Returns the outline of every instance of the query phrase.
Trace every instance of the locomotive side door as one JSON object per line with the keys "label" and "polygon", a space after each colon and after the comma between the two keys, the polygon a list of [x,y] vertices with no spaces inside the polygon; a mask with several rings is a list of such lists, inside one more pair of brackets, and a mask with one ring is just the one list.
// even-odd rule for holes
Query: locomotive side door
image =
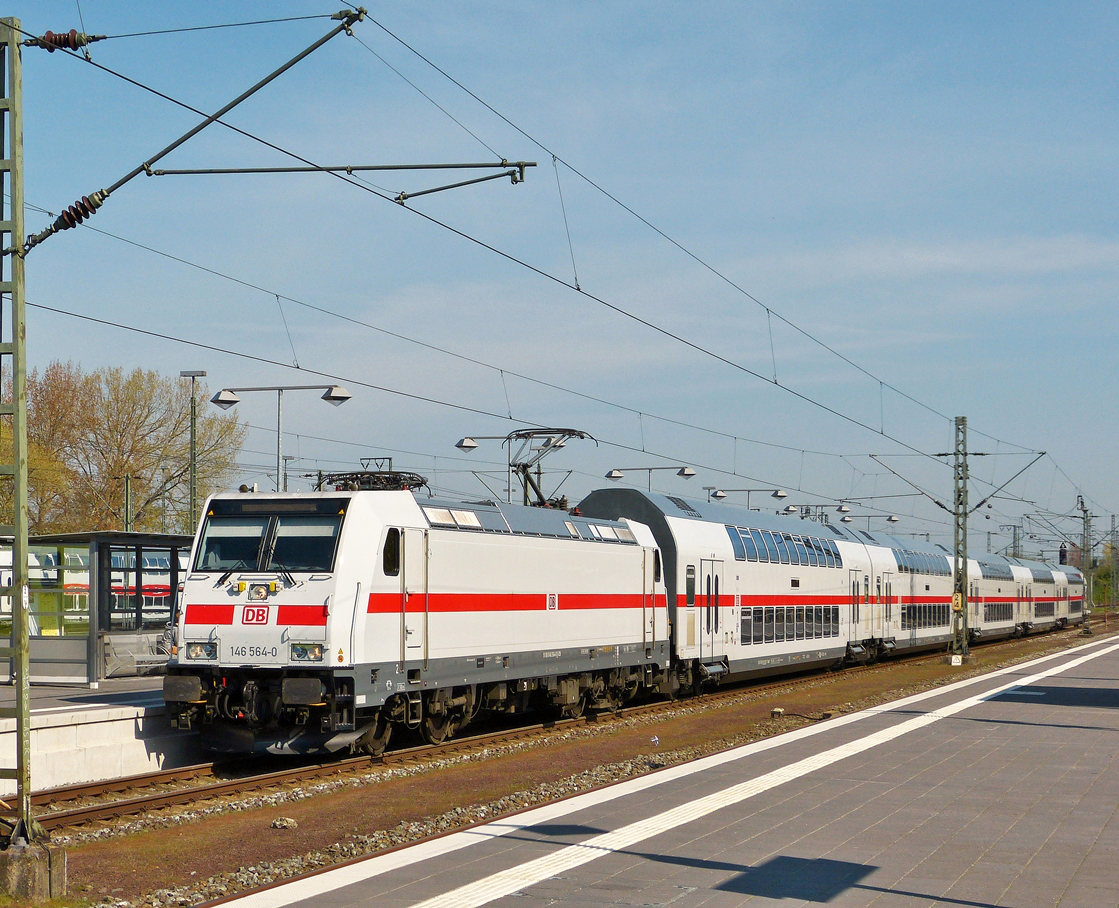
{"label": "locomotive side door", "polygon": [[427,581],[427,533],[426,529],[406,528],[402,532],[403,536],[402,581],[402,661],[427,660],[427,614],[428,610]]}

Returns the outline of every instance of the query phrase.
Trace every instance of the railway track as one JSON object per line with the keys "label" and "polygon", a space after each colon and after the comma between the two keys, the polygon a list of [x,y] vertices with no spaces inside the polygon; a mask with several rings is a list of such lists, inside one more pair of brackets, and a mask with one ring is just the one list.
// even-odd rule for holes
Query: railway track
{"label": "railway track", "polygon": [[[106,781],[69,786],[33,793],[32,802],[38,820],[48,832],[139,815],[170,807],[183,806],[327,778],[354,775],[380,766],[417,765],[449,756],[457,756],[513,742],[548,736],[562,730],[644,716],[670,715],[677,712],[716,709],[732,700],[758,700],[775,691],[793,691],[829,674],[825,669],[759,682],[749,682],[715,691],[702,697],[641,703],[579,717],[524,725],[458,738],[436,745],[421,745],[390,750],[378,757],[359,756],[256,772],[252,771],[261,761],[238,764],[205,763]],[[898,666],[915,667],[944,661],[940,652],[850,668],[833,676],[838,680],[876,673],[889,673]],[[1011,653],[1037,637],[995,642],[984,647],[985,654]],[[817,716],[802,716],[813,721],[830,717],[830,712]],[[1071,637],[1077,633],[1071,629],[1059,633]]]}

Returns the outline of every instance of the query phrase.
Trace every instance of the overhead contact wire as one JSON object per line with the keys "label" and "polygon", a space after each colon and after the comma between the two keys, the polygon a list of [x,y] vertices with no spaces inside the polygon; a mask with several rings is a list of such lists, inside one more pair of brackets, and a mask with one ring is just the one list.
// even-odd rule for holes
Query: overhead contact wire
{"label": "overhead contact wire", "polygon": [[[705,269],[762,308],[772,311],[751,293],[715,268],[622,201],[538,140],[389,29],[373,16],[365,17],[386,34],[547,154],[551,155],[567,167],[576,175]],[[878,377],[842,353],[774,310],[773,315],[799,333],[866,376],[880,382]],[[886,386],[912,403],[945,420],[952,421],[950,417],[928,404],[908,394],[890,383],[884,382]],[[978,430],[973,430],[987,437],[996,438]],[[1024,446],[1013,445],[1024,450],[1032,450]]]}
{"label": "overhead contact wire", "polygon": [[[27,302],[28,307],[84,321],[213,352],[287,369],[295,368],[289,364],[261,356],[188,339],[70,311],[43,304]],[[356,378],[304,367],[301,372],[408,399],[541,429],[545,424],[518,418],[510,418],[498,413],[379,385]],[[670,453],[640,449],[634,445],[598,438],[599,442],[606,446],[633,453],[642,453],[667,461],[678,461],[682,459]],[[691,461],[698,468],[723,475],[736,477],[754,482],[765,482],[769,481],[701,462]],[[798,482],[797,491],[829,501],[834,500],[832,496],[802,488]]]}
{"label": "overhead contact wire", "polygon": [[[281,298],[302,307],[471,364],[544,387],[637,415],[650,417],[667,424],[720,437],[777,449],[797,452],[804,450],[811,454],[824,457],[844,457],[838,453],[796,447],[738,435],[666,416],[644,412],[632,407],[495,365],[455,351],[435,345],[300,299],[281,294],[253,283],[91,225],[84,222],[81,227],[153,254],[256,291]],[[28,203],[27,207],[53,217],[54,213]]]}
{"label": "overhead contact wire", "polygon": [[[561,278],[417,209],[400,205],[391,197],[339,173],[327,172],[333,177],[400,207],[441,228],[559,285],[566,287],[603,306],[697,352],[783,390],[801,401],[890,441],[917,454],[939,463],[935,458],[903,440],[877,430],[868,424],[777,381],[772,381],[751,369],[606,300],[570,284]],[[217,123],[243,136],[310,166],[319,167],[316,163],[276,144],[223,121],[216,115],[210,115],[147,85],[70,51],[63,51],[68,55],[205,118],[206,122],[190,132],[188,136],[195,134],[205,125]],[[622,203],[565,161],[557,156],[574,173],[648,225],[702,265],[752,299],[749,293],[736,285]],[[546,147],[522,130],[373,19],[375,24],[473,97],[547,153],[552,154]],[[335,34],[337,30],[333,31],[284,66],[285,71]],[[778,318],[814,341],[820,342],[775,312]],[[933,412],[938,412],[919,401],[908,398]],[[850,363],[869,376],[874,377],[856,364]],[[891,385],[893,390],[903,396],[909,397]]]}

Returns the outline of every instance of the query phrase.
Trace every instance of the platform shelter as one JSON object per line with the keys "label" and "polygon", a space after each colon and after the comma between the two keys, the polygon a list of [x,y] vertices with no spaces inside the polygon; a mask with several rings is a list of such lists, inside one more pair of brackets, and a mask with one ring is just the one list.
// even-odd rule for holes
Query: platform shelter
{"label": "platform shelter", "polygon": [[[192,542],[192,536],[113,531],[34,536],[29,539],[29,606],[31,682],[36,683],[96,683],[105,678],[140,674],[158,669],[168,660],[170,636],[168,630]],[[10,636],[12,621],[11,597],[0,597],[0,636]],[[11,543],[0,544],[0,577],[3,583],[11,583]],[[10,665],[0,661],[0,680],[10,678]]]}

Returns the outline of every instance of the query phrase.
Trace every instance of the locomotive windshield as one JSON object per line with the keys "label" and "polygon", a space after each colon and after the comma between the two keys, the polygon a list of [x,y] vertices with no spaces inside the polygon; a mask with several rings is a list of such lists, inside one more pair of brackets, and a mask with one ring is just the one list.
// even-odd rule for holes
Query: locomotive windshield
{"label": "locomotive windshield", "polygon": [[291,513],[290,502],[274,502],[282,507],[266,508],[267,501],[250,508],[232,508],[228,502],[214,502],[204,525],[194,571],[223,572],[240,570],[259,571],[326,572],[332,571],[344,510],[337,502],[309,502],[303,513]]}

